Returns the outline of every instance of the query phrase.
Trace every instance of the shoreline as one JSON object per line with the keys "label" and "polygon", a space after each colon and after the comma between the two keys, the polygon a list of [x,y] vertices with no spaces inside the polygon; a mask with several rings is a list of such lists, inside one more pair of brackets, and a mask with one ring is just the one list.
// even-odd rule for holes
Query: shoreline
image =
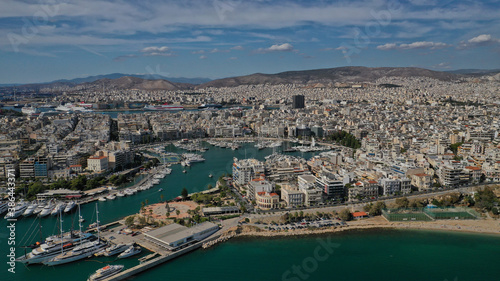
{"label": "shoreline", "polygon": [[[500,236],[500,221],[491,219],[487,220],[462,221],[456,220],[444,220],[428,222],[389,222],[380,217],[376,217],[362,220],[348,222],[346,226],[339,227],[308,230],[269,231],[267,230],[255,231],[255,228],[246,226],[239,228],[240,232],[235,234],[234,237],[270,237],[320,235],[328,233],[334,233],[357,230],[383,229],[402,230],[419,230],[434,231],[455,232]],[[236,229],[229,229],[225,234],[235,233]]]}

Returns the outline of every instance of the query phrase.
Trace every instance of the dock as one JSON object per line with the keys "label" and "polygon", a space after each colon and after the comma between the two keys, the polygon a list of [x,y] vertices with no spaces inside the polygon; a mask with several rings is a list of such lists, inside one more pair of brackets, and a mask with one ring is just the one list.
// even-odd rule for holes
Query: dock
{"label": "dock", "polygon": [[[141,262],[140,264],[134,267],[128,269],[115,275],[101,281],[114,281],[123,280],[130,277],[138,274],[159,265],[164,263],[202,247],[206,243],[213,240],[217,239],[221,235],[222,231],[220,230],[205,239],[201,241],[174,252],[165,249],[152,244],[145,240],[143,234],[129,238],[135,238],[137,244],[148,249],[149,250],[155,253],[139,259]],[[153,257],[158,254],[161,256],[155,258],[148,261],[144,258],[148,259]],[[143,261],[140,259],[145,259]]]}

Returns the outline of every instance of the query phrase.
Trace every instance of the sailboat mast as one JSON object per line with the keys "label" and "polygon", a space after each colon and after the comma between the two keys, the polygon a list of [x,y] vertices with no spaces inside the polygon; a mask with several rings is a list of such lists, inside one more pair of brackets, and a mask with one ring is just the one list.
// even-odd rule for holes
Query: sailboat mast
{"label": "sailboat mast", "polygon": [[62,214],[61,210],[62,212],[61,208],[59,211],[60,220],[60,224],[61,240],[61,255],[63,252],[63,231],[62,222],[63,222],[62,218]]}
{"label": "sailboat mast", "polygon": [[98,242],[100,239],[99,223],[99,216],[98,205],[96,202],[96,218],[97,228],[98,238]]}
{"label": "sailboat mast", "polygon": [[80,203],[78,203],[78,219],[79,227],[80,237],[82,233],[82,219],[80,209]]}

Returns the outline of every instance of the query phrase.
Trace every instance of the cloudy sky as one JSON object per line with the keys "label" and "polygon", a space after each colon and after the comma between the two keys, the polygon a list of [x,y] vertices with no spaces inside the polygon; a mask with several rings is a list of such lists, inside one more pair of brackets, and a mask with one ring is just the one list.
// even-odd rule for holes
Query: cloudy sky
{"label": "cloudy sky", "polygon": [[180,1],[150,0],[2,0],[0,10],[0,83],[17,83],[40,82],[119,72],[128,73],[157,74],[172,77],[200,77],[217,78],[255,73],[274,73],[282,71],[349,66],[412,66],[440,70],[471,68],[489,69],[500,68],[500,1],[418,0],[333,1],[281,0],[184,0]]}

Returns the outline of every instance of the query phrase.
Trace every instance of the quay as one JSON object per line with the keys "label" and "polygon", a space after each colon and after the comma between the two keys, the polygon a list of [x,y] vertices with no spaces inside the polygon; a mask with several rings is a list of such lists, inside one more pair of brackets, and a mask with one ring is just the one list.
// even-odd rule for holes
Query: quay
{"label": "quay", "polygon": [[[101,235],[107,240],[117,244],[122,243],[135,243],[140,246],[147,249],[153,253],[139,259],[140,264],[101,281],[116,281],[125,279],[138,274],[159,265],[200,248],[206,243],[219,238],[223,230],[221,228],[210,236],[200,241],[183,248],[176,251],[171,251],[157,245],[145,239],[145,235],[141,233],[136,236],[127,235],[119,233],[121,226],[103,232]],[[156,255],[160,255],[158,257],[154,258]]]}

